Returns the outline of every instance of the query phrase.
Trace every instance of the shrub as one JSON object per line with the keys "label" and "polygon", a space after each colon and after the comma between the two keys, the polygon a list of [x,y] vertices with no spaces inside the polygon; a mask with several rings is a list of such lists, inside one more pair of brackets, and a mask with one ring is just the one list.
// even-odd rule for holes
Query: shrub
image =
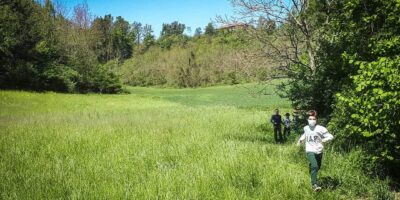
{"label": "shrub", "polygon": [[42,76],[43,81],[45,85],[44,88],[48,90],[64,92],[74,92],[75,88],[76,82],[79,76],[77,72],[69,67],[63,66],[55,66],[45,71]]}
{"label": "shrub", "polygon": [[330,126],[338,135],[342,145],[361,145],[367,154],[370,160],[377,166],[382,165],[392,173],[398,173],[393,170],[400,168],[400,136],[398,128],[400,127],[400,55],[393,58],[382,57],[375,61],[371,62],[349,62],[359,67],[358,74],[352,77],[353,82],[353,86],[344,92],[337,94],[338,103],[332,120]]}

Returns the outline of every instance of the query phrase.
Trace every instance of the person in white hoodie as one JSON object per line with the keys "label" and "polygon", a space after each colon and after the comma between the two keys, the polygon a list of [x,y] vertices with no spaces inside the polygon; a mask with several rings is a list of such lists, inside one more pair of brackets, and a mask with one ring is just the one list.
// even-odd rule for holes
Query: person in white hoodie
{"label": "person in white hoodie", "polygon": [[322,189],[317,185],[317,175],[322,163],[323,149],[323,143],[327,142],[333,139],[333,135],[329,133],[327,129],[321,125],[317,125],[317,115],[316,111],[309,111],[308,114],[309,115],[308,120],[308,125],[304,127],[304,132],[302,136],[298,139],[297,145],[300,146],[305,140],[305,146],[307,158],[309,162],[309,167],[311,178],[312,189],[315,191]]}

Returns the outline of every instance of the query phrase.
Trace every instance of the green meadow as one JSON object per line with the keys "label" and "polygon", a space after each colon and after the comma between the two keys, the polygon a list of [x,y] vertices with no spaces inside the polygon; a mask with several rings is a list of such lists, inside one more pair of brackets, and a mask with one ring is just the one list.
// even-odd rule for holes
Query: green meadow
{"label": "green meadow", "polygon": [[306,157],[303,149],[293,145],[299,135],[293,132],[286,144],[275,144],[269,119],[275,108],[280,108],[282,113],[291,111],[290,102],[275,95],[273,86],[250,85],[222,86],[192,89],[145,88],[129,87],[130,94],[119,95],[39,93],[15,91],[0,91],[0,199],[286,199],[383,199],[391,195],[386,181],[378,180],[365,175],[361,170],[359,164],[360,154],[356,151],[345,154],[333,151],[333,144],[327,144],[319,177],[323,190],[317,194],[311,190]]}

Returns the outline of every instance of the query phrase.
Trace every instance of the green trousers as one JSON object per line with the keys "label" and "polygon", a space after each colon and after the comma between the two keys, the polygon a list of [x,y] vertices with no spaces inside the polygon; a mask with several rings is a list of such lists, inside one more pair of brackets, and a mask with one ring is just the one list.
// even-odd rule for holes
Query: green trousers
{"label": "green trousers", "polygon": [[311,178],[311,183],[312,185],[317,184],[317,176],[318,172],[321,167],[322,163],[322,158],[323,154],[322,153],[318,154],[311,152],[307,152],[307,158],[309,162],[309,170]]}

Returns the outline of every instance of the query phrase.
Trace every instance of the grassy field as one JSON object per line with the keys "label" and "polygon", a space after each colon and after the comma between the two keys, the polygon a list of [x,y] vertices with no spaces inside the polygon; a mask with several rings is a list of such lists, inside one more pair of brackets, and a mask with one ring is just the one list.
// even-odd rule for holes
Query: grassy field
{"label": "grassy field", "polygon": [[[281,108],[282,112],[291,111],[289,102],[274,95],[272,87],[266,87],[251,85],[242,85],[192,89],[128,88],[131,94],[123,95],[85,95],[7,91],[0,91],[0,199],[378,199],[390,196],[387,183],[366,177],[358,167],[359,154],[355,152],[344,155],[335,152],[327,145],[320,180],[324,190],[318,193],[312,192],[309,184],[308,166],[304,150],[293,145],[297,135],[292,133],[288,143],[282,145],[274,144],[271,129],[268,120],[274,108]],[[263,95],[254,95],[254,91],[262,91]]]}

